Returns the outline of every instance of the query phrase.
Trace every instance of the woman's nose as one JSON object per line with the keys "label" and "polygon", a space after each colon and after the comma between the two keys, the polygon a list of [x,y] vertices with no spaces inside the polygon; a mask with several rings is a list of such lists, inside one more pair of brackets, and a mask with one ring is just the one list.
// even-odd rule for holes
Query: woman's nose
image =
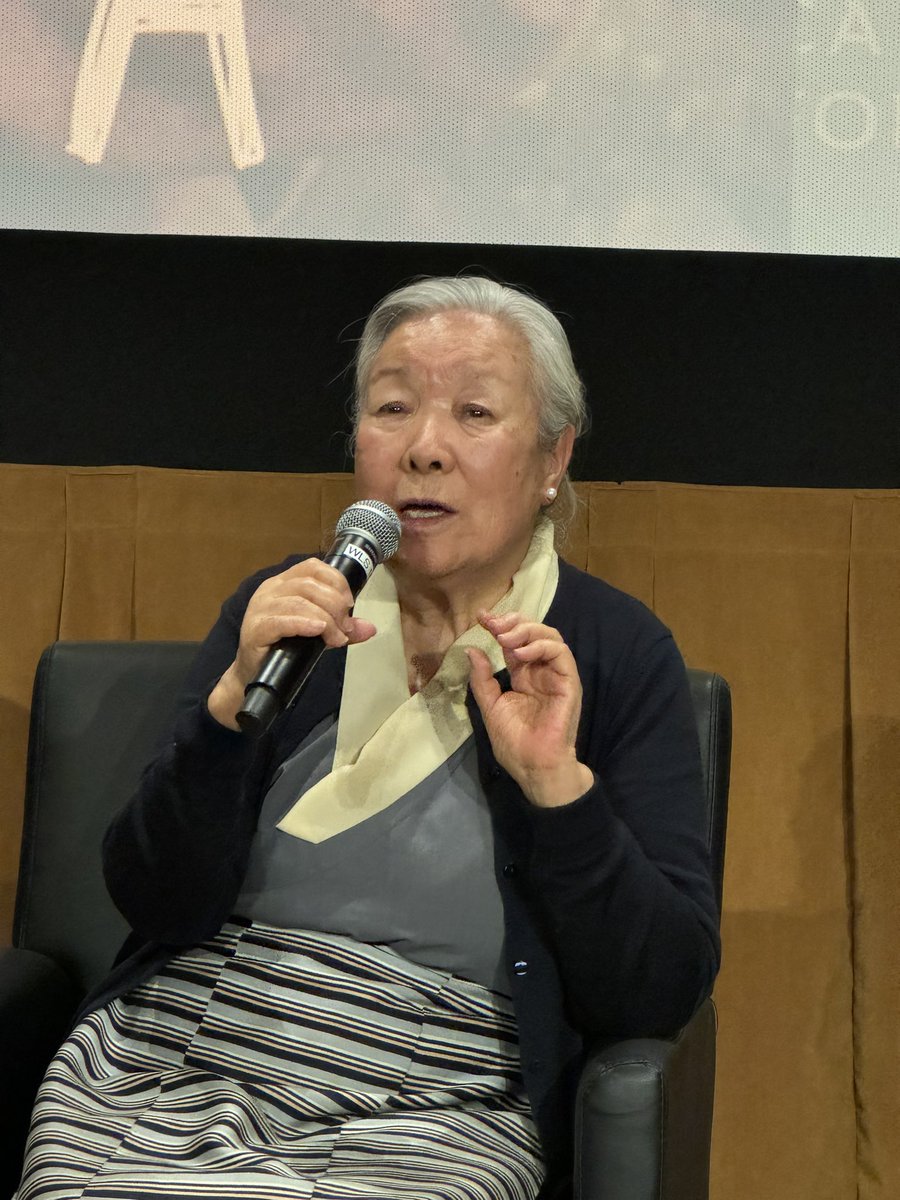
{"label": "woman's nose", "polygon": [[447,432],[440,417],[434,414],[429,414],[417,419],[413,425],[407,451],[408,462],[410,469],[420,472],[431,472],[445,470],[449,465],[451,457]]}

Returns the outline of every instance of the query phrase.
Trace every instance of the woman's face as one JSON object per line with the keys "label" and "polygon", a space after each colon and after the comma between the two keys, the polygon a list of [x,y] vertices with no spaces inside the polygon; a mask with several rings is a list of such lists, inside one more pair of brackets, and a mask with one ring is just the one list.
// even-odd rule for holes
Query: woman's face
{"label": "woman's face", "polygon": [[401,516],[402,537],[393,568],[400,581],[505,589],[528,548],[537,512],[549,486],[558,486],[571,450],[571,436],[564,435],[558,447],[547,453],[538,447],[537,405],[529,390],[527,345],[517,332],[492,317],[465,311],[447,311],[409,320],[391,332],[374,359],[357,433],[355,469],[357,495],[388,502]]}

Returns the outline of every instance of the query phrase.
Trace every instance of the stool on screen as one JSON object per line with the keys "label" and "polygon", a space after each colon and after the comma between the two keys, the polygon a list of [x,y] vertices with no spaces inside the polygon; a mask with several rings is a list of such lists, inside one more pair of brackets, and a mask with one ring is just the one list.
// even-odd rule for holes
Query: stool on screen
{"label": "stool on screen", "polygon": [[133,41],[139,33],[204,33],[222,116],[234,165],[243,168],[258,164],[264,159],[264,145],[256,111],[244,25],[243,0],[97,0],[84,48],[73,99],[68,152],[90,164],[102,162],[120,98]]}

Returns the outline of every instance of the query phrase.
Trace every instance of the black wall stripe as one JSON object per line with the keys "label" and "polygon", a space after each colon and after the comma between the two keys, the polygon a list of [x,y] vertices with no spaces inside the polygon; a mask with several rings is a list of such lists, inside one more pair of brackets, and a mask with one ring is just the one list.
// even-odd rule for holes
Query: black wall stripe
{"label": "black wall stripe", "polygon": [[92,465],[126,464],[231,470],[308,471],[347,470],[345,414],[353,340],[370,305],[390,287],[415,275],[476,269],[530,287],[561,313],[589,388],[595,427],[576,464],[581,478],[822,487],[900,487],[900,354],[896,330],[900,267],[896,260],[514,247],[87,235],[0,231],[0,461]]}

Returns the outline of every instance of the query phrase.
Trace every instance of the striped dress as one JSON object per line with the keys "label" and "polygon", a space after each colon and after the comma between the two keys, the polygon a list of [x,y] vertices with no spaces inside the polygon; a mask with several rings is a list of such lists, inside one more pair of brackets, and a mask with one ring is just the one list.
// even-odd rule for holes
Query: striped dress
{"label": "striped dress", "polygon": [[540,1147],[520,1071],[517,1029],[503,958],[503,915],[492,867],[492,834],[472,738],[424,781],[386,810],[317,845],[282,833],[277,824],[285,809],[332,765],[336,727],[326,720],[282,766],[263,804],[236,916],[209,942],[178,953],[154,978],[89,1014],[75,1029],[50,1065],[36,1103],[18,1200],[136,1200],[140,1198],[375,1200],[533,1200],[544,1178]]}
{"label": "striped dress", "polygon": [[515,1017],[509,999],[485,987],[406,960],[391,949],[338,935],[291,930],[238,919],[228,923],[214,940],[173,957],[162,974],[84,1018],[58,1053],[39,1092],[18,1200],[124,1200],[135,1197],[348,1200],[529,1200],[538,1193],[542,1177],[539,1143],[520,1075]]}

